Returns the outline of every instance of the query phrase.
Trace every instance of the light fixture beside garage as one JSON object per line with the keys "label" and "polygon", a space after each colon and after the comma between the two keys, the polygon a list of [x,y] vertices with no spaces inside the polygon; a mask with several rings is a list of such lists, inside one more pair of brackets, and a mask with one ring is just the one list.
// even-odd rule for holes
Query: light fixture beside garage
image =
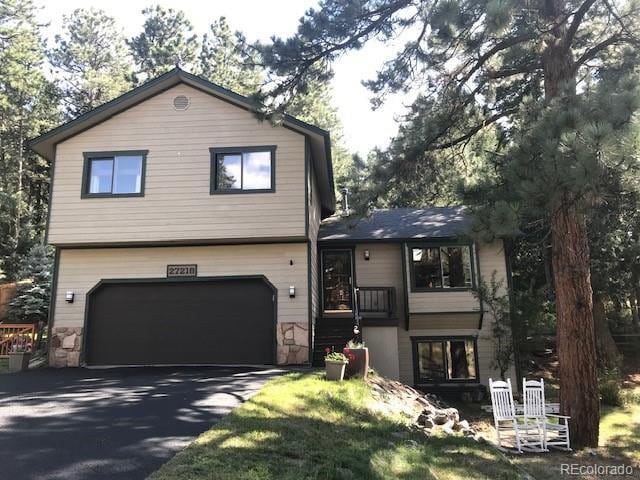
{"label": "light fixture beside garage", "polygon": [[74,299],[74,292],[72,291],[67,291],[65,295],[65,301],[68,303],[73,303]]}
{"label": "light fixture beside garage", "polygon": [[368,250],[364,250],[364,260],[368,261],[369,259],[370,261],[370,251]]}
{"label": "light fixture beside garage", "polygon": [[294,298],[295,296],[295,286],[290,286],[289,289],[289,296],[290,298]]}

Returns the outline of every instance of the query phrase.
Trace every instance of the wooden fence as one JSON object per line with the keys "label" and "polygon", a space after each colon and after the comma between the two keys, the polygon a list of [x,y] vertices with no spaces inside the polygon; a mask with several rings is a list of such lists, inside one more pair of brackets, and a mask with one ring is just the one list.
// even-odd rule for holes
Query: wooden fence
{"label": "wooden fence", "polygon": [[15,346],[26,347],[29,343],[33,348],[37,339],[37,330],[35,325],[31,324],[10,324],[0,323],[0,358],[6,358]]}

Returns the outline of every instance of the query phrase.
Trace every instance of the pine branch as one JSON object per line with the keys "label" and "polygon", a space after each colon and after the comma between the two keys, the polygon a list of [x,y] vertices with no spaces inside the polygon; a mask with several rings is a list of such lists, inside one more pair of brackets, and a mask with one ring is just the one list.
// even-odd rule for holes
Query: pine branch
{"label": "pine branch", "polygon": [[527,73],[532,73],[537,70],[542,68],[542,65],[539,62],[517,67],[501,69],[502,70],[488,71],[485,73],[488,78],[492,79],[496,79],[507,78],[515,75]]}
{"label": "pine branch", "polygon": [[[574,74],[582,64],[594,58],[598,53],[607,48],[618,43],[625,43],[625,39],[621,34],[617,34],[608,38],[600,43],[585,51],[574,63],[573,68]],[[634,43],[633,41],[628,43]]]}
{"label": "pine branch", "polygon": [[443,150],[457,145],[468,140],[481,130],[486,127],[509,115],[516,113],[518,109],[516,108],[512,108],[501,112],[499,112],[483,120],[483,121],[471,128],[464,134],[450,141],[428,147],[427,150]]}
{"label": "pine branch", "polygon": [[565,50],[569,50],[576,34],[586,14],[596,1],[597,0],[585,0],[575,13],[572,21],[564,37],[563,41],[563,45]]}

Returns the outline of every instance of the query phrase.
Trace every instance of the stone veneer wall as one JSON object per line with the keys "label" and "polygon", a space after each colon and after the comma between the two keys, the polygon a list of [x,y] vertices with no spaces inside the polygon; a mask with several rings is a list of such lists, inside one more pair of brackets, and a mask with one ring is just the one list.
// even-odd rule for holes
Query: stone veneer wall
{"label": "stone veneer wall", "polygon": [[277,365],[298,364],[308,363],[309,359],[309,337],[308,324],[299,322],[285,322],[277,324]]}
{"label": "stone veneer wall", "polygon": [[50,342],[49,355],[49,365],[56,368],[67,367],[76,367],[80,366],[80,356],[82,345],[83,327],[54,327],[52,330],[52,337]]}

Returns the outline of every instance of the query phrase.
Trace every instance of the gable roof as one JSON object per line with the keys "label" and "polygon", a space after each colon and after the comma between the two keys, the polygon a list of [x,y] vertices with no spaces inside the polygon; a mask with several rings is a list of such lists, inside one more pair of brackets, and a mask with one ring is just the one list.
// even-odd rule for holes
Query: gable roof
{"label": "gable roof", "polygon": [[[176,67],[170,71],[143,84],[100,106],[29,141],[29,148],[50,161],[54,160],[56,144],[82,132],[178,84],[185,84],[251,112],[258,112],[261,106],[249,98],[236,93]],[[333,213],[335,206],[334,182],[332,168],[330,136],[329,132],[288,115],[284,115],[283,126],[306,136],[309,142],[319,186],[322,206],[325,212]]]}
{"label": "gable roof", "polygon": [[407,208],[379,209],[374,211],[367,217],[347,217],[333,216],[324,220],[320,227],[318,241],[392,241],[451,238],[461,237],[471,234],[472,219],[463,206],[455,207]]}

